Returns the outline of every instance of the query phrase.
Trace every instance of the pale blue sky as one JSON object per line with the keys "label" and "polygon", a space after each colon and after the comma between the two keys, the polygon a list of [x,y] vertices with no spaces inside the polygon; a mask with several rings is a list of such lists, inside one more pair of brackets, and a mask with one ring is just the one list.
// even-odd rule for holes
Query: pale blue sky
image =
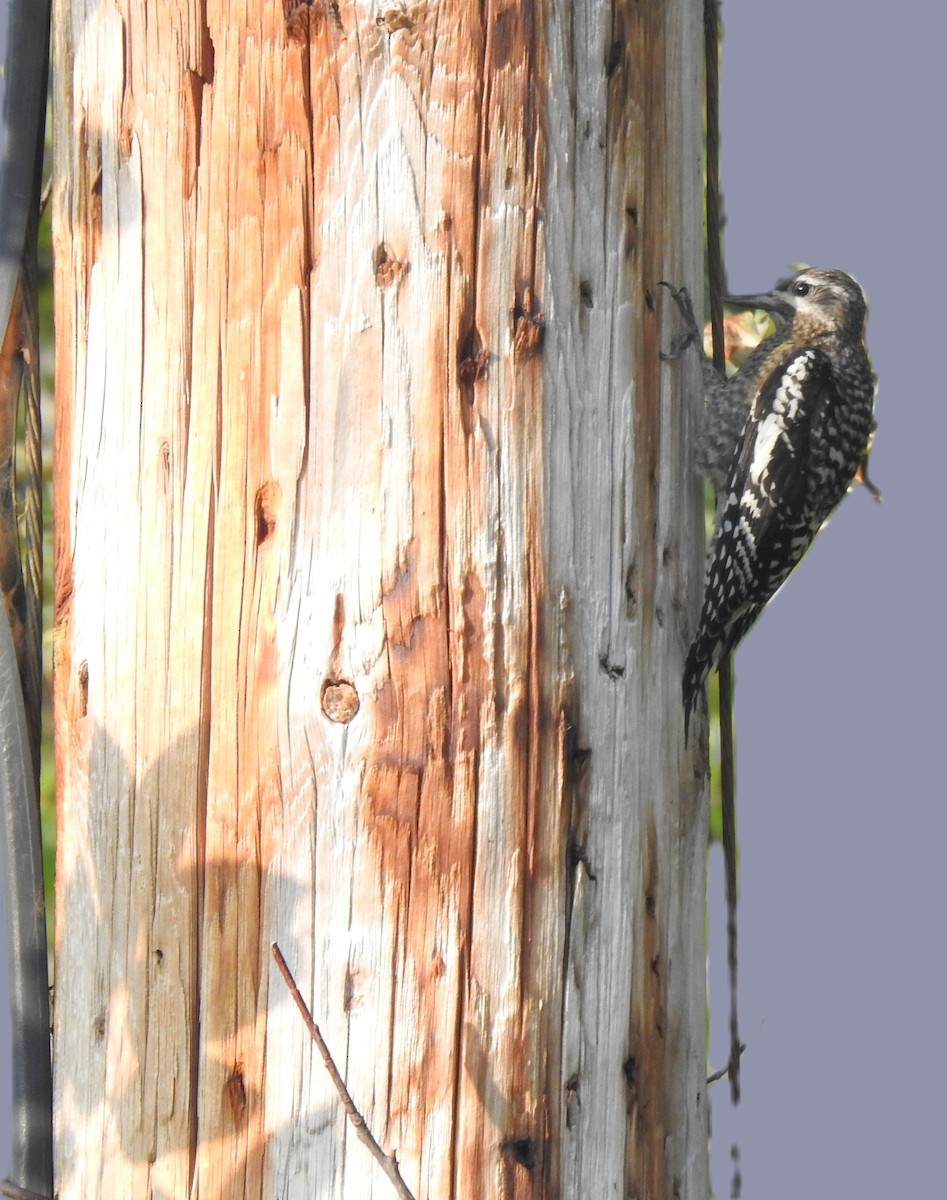
{"label": "pale blue sky", "polygon": [[[733,1114],[725,1082],[715,1085],[713,1174],[717,1198],[730,1196],[730,1143],[739,1140],[746,1200],[808,1200],[943,1195],[943,1141],[947,1115],[947,935],[947,791],[943,765],[944,727],[945,487],[942,463],[947,433],[945,294],[945,122],[947,95],[943,59],[947,14],[912,0],[888,10],[856,0],[795,0],[791,5],[725,0],[722,122],[728,280],[734,292],[766,291],[792,261],[846,269],[862,283],[871,304],[867,339],[879,379],[878,428],[871,474],[886,496],[879,507],[863,491],[852,494],[737,655],[738,804],[741,851],[741,1010],[744,1041],[743,1102]],[[712,883],[713,983],[712,1058],[725,1063],[727,1016],[722,881],[715,862]]]}

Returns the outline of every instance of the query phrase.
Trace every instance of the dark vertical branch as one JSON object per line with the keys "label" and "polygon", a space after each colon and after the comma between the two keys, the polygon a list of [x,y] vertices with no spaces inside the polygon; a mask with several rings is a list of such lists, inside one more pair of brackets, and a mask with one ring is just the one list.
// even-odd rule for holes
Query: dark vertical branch
{"label": "dark vertical branch", "polygon": [[[723,327],[723,298],[726,288],[722,249],[719,171],[719,15],[717,0],[704,0],[706,116],[706,213],[709,295],[714,367],[722,376],[725,372],[725,353]],[[740,1095],[739,1058],[737,924],[737,864],[733,727],[733,677],[731,655],[725,655],[719,666],[718,712],[720,725],[722,830],[726,880],[728,962],[730,989],[730,1052],[728,1071],[733,1102],[738,1103]]]}
{"label": "dark vertical branch", "polygon": [[42,688],[42,605],[43,577],[42,500],[43,496],[36,247],[38,212],[28,226],[19,285],[16,290],[7,328],[0,347],[0,586],[16,652],[30,743],[32,772],[38,789],[40,762]]}
{"label": "dark vertical branch", "polygon": [[[38,451],[38,408],[30,415],[29,401],[38,402],[35,352],[28,343],[36,312],[25,292],[33,259],[39,205],[49,43],[49,5],[47,0],[12,0],[0,10],[5,55],[0,74],[0,96],[5,152],[0,168],[0,334],[5,352],[5,409],[1,421],[5,432],[0,471],[9,472],[0,484],[0,502],[11,501],[10,519],[0,522],[6,532],[4,582],[12,585],[0,621],[0,871],[10,968],[10,1002],[12,1033],[12,1149],[9,1174],[2,1186],[48,1196],[52,1190],[52,1102],[47,954],[39,810],[35,784],[39,745],[36,709],[39,697],[37,649],[40,643],[36,609],[24,591],[13,511],[12,466],[16,399],[25,387],[27,455]],[[27,505],[28,537],[36,536],[36,499]],[[27,578],[40,560],[27,548]],[[29,470],[37,480],[40,461],[35,457]],[[32,742],[26,719],[33,712]],[[14,653],[14,635],[22,653]]]}
{"label": "dark vertical branch", "polygon": [[728,1063],[728,1073],[733,1103],[738,1103],[740,1096],[739,1068],[741,1048],[738,1017],[737,893],[737,859],[733,722],[733,688],[732,655],[726,654],[720,663],[718,704],[721,756],[721,815],[725,870],[727,917],[727,954],[730,995],[730,1053]]}
{"label": "dark vertical branch", "polygon": [[717,0],[704,0],[705,62],[706,152],[706,176],[705,195],[709,298],[712,338],[713,365],[722,375],[725,371],[725,353],[723,329],[723,296],[726,288],[722,251],[719,173],[719,20]]}

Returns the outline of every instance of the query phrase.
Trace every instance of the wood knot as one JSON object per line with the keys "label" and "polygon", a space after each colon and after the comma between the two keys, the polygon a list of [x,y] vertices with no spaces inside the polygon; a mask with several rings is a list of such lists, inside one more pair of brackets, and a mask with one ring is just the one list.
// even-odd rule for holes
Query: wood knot
{"label": "wood knot", "polygon": [[278,510],[281,502],[281,489],[278,483],[270,479],[258,489],[255,500],[255,536],[256,546],[260,545],[272,535],[276,527]]}
{"label": "wood knot", "polygon": [[352,720],[359,710],[360,702],[355,687],[348,681],[331,679],[327,678],[323,683],[321,695],[321,705],[324,713],[332,722],[346,724]]}
{"label": "wood knot", "polygon": [[481,350],[475,354],[461,359],[459,365],[459,375],[462,383],[471,383],[482,378],[486,375],[490,361],[490,353],[486,350]]}
{"label": "wood knot", "polygon": [[374,19],[377,27],[382,28],[390,35],[401,29],[410,29],[413,23],[404,6],[396,7],[388,7]]}
{"label": "wood knot", "polygon": [[283,0],[284,23],[287,39],[295,45],[306,46],[319,31],[324,19],[323,6],[314,5],[313,0]]}
{"label": "wood knot", "polygon": [[607,54],[605,64],[605,70],[606,76],[610,79],[622,64],[625,57],[625,42],[621,39],[614,39],[610,45]]}
{"label": "wood knot", "polygon": [[243,1070],[241,1064],[235,1064],[224,1086],[225,1093],[235,1120],[238,1124],[242,1124],[247,1106],[247,1096]]}
{"label": "wood knot", "polygon": [[89,668],[87,661],[83,660],[80,664],[78,670],[79,700],[79,717],[86,717],[88,713]]}
{"label": "wood knot", "polygon": [[539,352],[542,346],[545,330],[545,324],[542,314],[529,312],[520,309],[514,313],[513,338],[513,349],[514,359],[521,359],[529,357]]}
{"label": "wood knot", "polygon": [[536,1142],[531,1138],[507,1138],[501,1144],[501,1151],[516,1163],[531,1171],[535,1168],[537,1159]]}
{"label": "wood knot", "polygon": [[399,282],[409,266],[406,262],[397,259],[389,246],[384,243],[378,243],[373,253],[373,267],[376,283],[380,288],[385,289]]}

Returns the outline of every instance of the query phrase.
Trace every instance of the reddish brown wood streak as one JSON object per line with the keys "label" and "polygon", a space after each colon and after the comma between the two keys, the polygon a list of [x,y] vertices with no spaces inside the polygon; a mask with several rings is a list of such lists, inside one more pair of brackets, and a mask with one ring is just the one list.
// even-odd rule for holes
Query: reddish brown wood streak
{"label": "reddish brown wood streak", "polygon": [[663,1197],[668,1194],[665,1166],[665,1144],[672,1115],[666,1111],[667,1049],[666,1009],[666,911],[658,868],[659,858],[657,832],[652,814],[641,851],[641,896],[634,938],[633,986],[629,1034],[629,1056],[625,1065],[629,1119],[629,1136],[626,1152],[626,1178],[630,1196]]}

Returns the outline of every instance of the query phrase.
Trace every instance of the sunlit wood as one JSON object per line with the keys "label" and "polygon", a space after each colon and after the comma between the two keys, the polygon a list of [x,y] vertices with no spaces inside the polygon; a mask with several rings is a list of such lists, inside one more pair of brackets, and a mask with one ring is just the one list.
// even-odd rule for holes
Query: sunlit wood
{"label": "sunlit wood", "polygon": [[700,487],[687,462],[697,362],[660,362],[675,315],[658,280],[699,284],[700,16],[688,3],[530,4],[178,3],[143,5],[60,4],[56,19],[57,501],[56,723],[60,797],[57,921],[57,1184],[62,1200],[127,1197],[369,1197],[391,1186],[356,1138],[268,950],[278,941],[360,1111],[418,1200],[705,1196],[704,907],[705,805],[698,748],[684,748],[680,673],[703,571]]}

